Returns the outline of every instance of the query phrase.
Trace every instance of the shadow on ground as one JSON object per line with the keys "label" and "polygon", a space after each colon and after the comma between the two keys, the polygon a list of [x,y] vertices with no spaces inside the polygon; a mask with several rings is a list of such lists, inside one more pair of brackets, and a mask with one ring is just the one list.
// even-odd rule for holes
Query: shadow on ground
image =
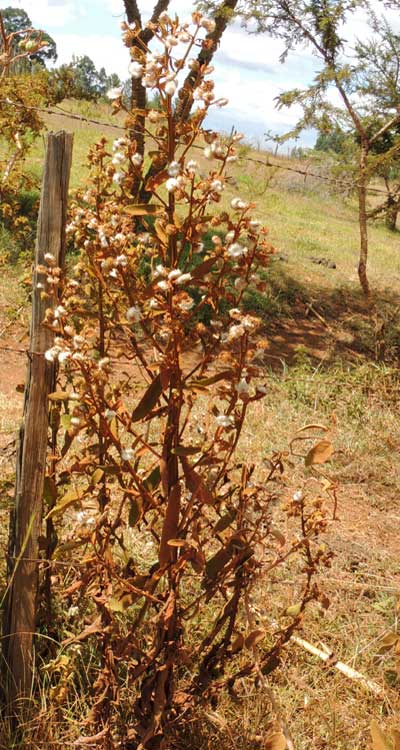
{"label": "shadow on ground", "polygon": [[249,293],[246,298],[246,307],[261,317],[264,322],[264,331],[270,344],[264,355],[265,362],[272,366],[282,361],[289,365],[306,355],[317,363],[336,364],[344,361],[355,364],[367,360],[397,365],[400,357],[400,296],[389,289],[375,290],[369,303],[360,291],[352,286],[341,285],[331,289],[313,284],[304,284],[292,276],[289,269],[275,260],[266,277],[268,288],[265,293]]}

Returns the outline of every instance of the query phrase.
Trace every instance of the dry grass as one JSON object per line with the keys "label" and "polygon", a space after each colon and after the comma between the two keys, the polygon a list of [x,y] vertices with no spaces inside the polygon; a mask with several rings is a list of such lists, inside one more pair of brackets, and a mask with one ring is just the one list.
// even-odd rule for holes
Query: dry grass
{"label": "dry grass", "polygon": [[[385,697],[381,700],[295,645],[289,645],[282,667],[274,676],[286,720],[290,727],[297,750],[309,748],[363,749],[367,746],[368,728],[372,717],[389,728],[395,726],[399,703],[395,655],[393,649],[380,654],[383,637],[398,628],[398,597],[400,590],[400,568],[398,558],[398,531],[400,518],[397,509],[400,432],[397,416],[399,398],[398,372],[366,365],[349,372],[332,368],[322,371],[303,364],[288,372],[284,377],[272,375],[270,392],[265,401],[258,404],[241,447],[242,452],[256,461],[274,449],[283,449],[298,428],[308,423],[328,423],[334,411],[337,424],[334,439],[336,453],[331,463],[321,472],[339,485],[338,519],[330,524],[325,540],[335,553],[331,569],[322,573],[319,580],[330,601],[327,611],[311,606],[303,625],[302,637],[320,648],[326,646],[338,658],[381,685]],[[270,612],[276,601],[295,601],[296,573],[288,570],[272,592],[262,592],[261,600]],[[287,493],[300,488],[310,492],[315,488],[314,481],[304,476],[301,459],[297,459],[296,469],[289,472],[290,480]]]}

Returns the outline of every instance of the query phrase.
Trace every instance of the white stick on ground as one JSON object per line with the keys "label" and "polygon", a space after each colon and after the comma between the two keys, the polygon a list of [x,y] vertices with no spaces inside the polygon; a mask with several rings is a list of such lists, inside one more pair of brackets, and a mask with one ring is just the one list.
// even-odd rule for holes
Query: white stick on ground
{"label": "white stick on ground", "polygon": [[[379,697],[384,697],[384,692],[381,686],[377,683],[367,678],[359,672],[340,661],[333,661],[331,665],[351,679],[356,681],[365,688],[372,692]],[[320,658],[325,662],[329,661],[333,655],[322,650],[305,640],[297,636],[292,635],[290,640],[294,642],[310,653]]]}

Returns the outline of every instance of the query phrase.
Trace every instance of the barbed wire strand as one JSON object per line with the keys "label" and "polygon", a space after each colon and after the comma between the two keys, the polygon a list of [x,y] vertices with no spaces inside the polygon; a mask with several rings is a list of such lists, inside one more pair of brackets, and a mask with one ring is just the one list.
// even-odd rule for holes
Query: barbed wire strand
{"label": "barbed wire strand", "polygon": [[[61,108],[53,109],[48,109],[32,106],[26,106],[17,102],[14,102],[7,98],[6,99],[0,98],[0,104],[6,104],[21,109],[26,109],[36,111],[48,115],[63,117],[67,119],[74,120],[120,131],[141,134],[141,131],[135,131],[135,129],[127,126],[111,123],[65,111]],[[307,177],[312,178],[328,183],[352,189],[360,187],[359,183],[341,178],[334,178],[319,174],[306,169],[302,169],[270,161],[268,154],[265,160],[247,156],[242,157],[244,161],[259,164],[265,167],[273,169],[278,169],[298,174],[306,179]],[[387,196],[387,191],[379,188],[367,186],[366,190],[372,194],[381,194]],[[193,144],[192,148],[203,151],[203,147],[197,144]]]}

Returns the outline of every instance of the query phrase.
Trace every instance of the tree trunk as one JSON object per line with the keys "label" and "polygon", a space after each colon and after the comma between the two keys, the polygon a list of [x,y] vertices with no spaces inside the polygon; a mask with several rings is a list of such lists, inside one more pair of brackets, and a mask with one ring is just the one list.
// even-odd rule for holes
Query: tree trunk
{"label": "tree trunk", "polygon": [[[238,0],[223,0],[213,14],[216,25],[214,30],[206,35],[206,44],[200,49],[197,59],[200,66],[205,66],[210,64],[235,9],[238,4]],[[179,125],[185,122],[189,118],[193,103],[193,90],[200,82],[201,78],[197,70],[191,70],[186,77],[177,95],[174,114],[175,126],[179,137]],[[139,196],[141,203],[150,201],[151,192],[147,191],[145,186],[148,180],[155,176],[164,169],[167,163],[167,156],[164,161],[151,164],[144,179]],[[134,82],[132,89],[132,107],[144,108],[141,79],[138,83]],[[141,132],[134,136],[138,144],[138,149],[143,156],[144,150],[144,138],[143,133],[146,119],[139,117],[135,118],[135,128]],[[170,2],[159,0],[153,13],[152,20],[157,21],[156,14],[167,8]],[[149,31],[145,29],[140,37],[144,42],[149,43]],[[135,0],[125,0],[125,8],[133,1],[136,8]],[[135,183],[134,190],[138,187]]]}
{"label": "tree trunk", "polygon": [[[131,84],[131,111],[132,115],[130,119],[131,138],[136,141],[136,148],[137,152],[144,158],[145,144],[145,125],[146,119],[143,113],[147,106],[147,91],[140,78],[136,79],[132,77]],[[148,27],[142,27],[142,18],[136,0],[124,0],[124,4],[128,22],[130,25],[135,24],[140,31],[139,35],[133,40],[131,47],[131,56],[133,60],[138,59],[149,44],[155,33]],[[151,20],[153,23],[157,22],[159,15],[168,8],[169,0],[158,0],[153,9]],[[132,195],[136,198],[141,181],[139,173],[132,187]]]}
{"label": "tree trunk", "polygon": [[385,224],[387,228],[391,231],[395,231],[396,229],[397,218],[399,210],[399,206],[395,201],[392,196],[389,196],[388,203],[385,215]]}
{"label": "tree trunk", "polygon": [[[209,65],[219,45],[223,35],[238,3],[238,0],[223,0],[214,13],[215,25],[215,29],[206,35],[206,43],[201,49],[198,55],[197,60],[199,66],[205,66]],[[175,122],[178,124],[186,121],[190,114],[193,104],[193,93],[194,89],[199,82],[199,75],[197,70],[191,70],[188,74],[178,94],[178,98],[175,113]]]}
{"label": "tree trunk", "polygon": [[368,299],[370,295],[370,290],[367,273],[368,247],[367,207],[367,176],[366,172],[368,151],[368,142],[362,142],[361,146],[359,168],[360,166],[358,192],[359,214],[360,250],[358,272],[360,283],[364,294]]}

